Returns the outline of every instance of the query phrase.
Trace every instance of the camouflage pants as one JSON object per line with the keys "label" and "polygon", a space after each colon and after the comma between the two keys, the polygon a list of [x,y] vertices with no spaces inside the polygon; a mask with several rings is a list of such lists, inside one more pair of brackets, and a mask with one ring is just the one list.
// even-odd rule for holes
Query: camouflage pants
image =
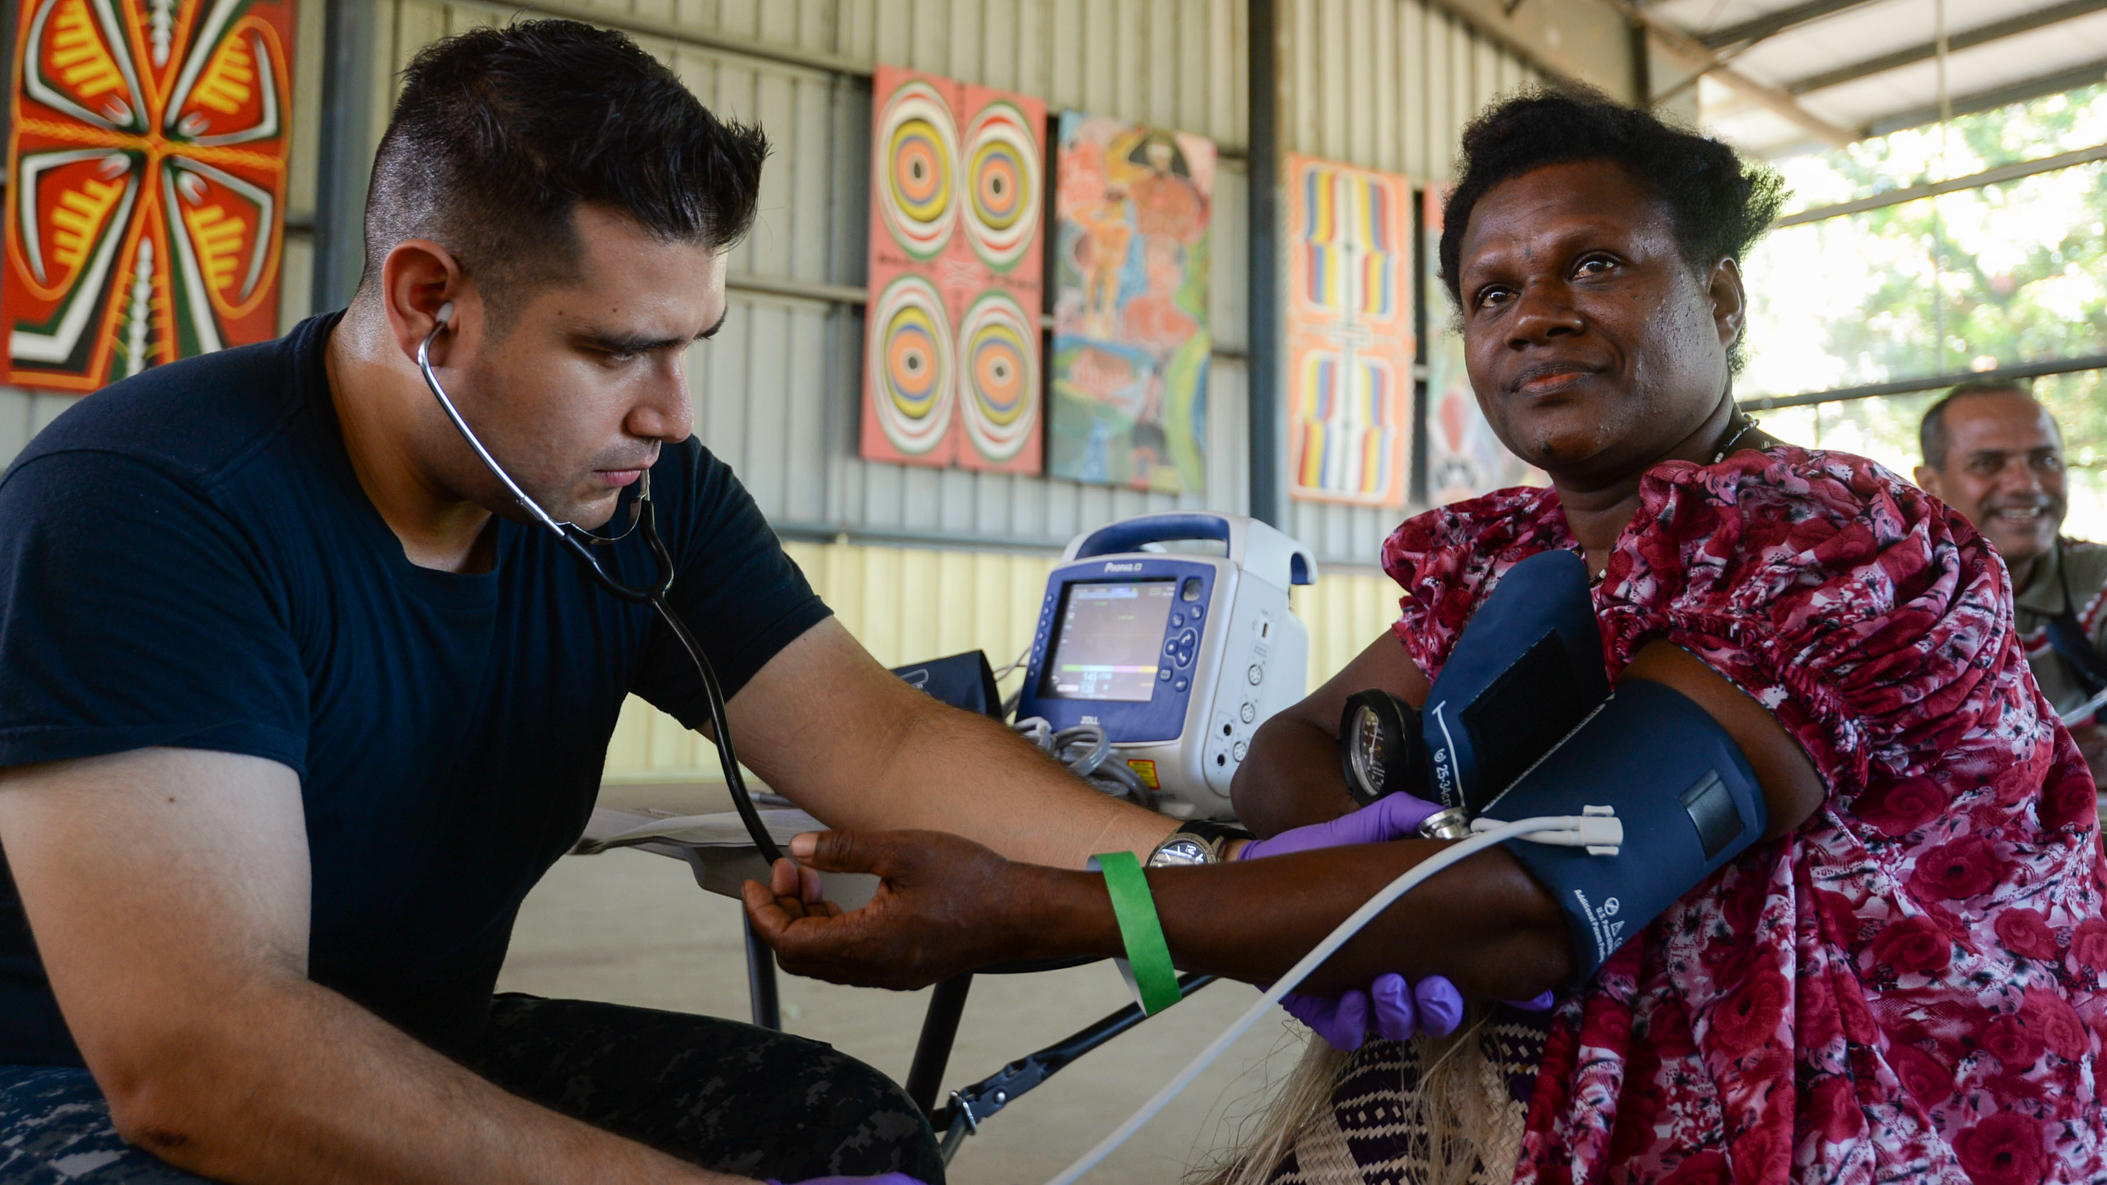
{"label": "camouflage pants", "polygon": [[[489,1030],[463,1060],[496,1084],[546,1106],[714,1170],[793,1182],[821,1175],[902,1172],[938,1185],[944,1173],[928,1123],[894,1082],[828,1046],[726,1020],[597,1003],[505,995],[493,1001]],[[201,1180],[123,1142],[112,1125],[106,1102],[85,1069],[0,1066],[0,1182],[25,1185],[177,1185]]]}

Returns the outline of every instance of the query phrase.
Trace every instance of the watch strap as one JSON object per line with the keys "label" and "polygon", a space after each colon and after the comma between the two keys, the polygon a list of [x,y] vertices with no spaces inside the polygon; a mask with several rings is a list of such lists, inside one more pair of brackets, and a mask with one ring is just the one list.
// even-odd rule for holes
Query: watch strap
{"label": "watch strap", "polygon": [[1250,840],[1255,838],[1251,832],[1232,823],[1207,820],[1184,821],[1155,846],[1144,865],[1151,867],[1165,866],[1158,862],[1158,857],[1165,847],[1181,840],[1190,840],[1199,844],[1208,854],[1203,863],[1224,863],[1226,843],[1234,839]]}

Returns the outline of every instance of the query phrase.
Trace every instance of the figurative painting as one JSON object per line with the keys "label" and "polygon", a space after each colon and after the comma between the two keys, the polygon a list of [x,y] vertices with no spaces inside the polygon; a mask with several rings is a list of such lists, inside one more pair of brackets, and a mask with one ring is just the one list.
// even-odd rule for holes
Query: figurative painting
{"label": "figurative painting", "polygon": [[1059,124],[1055,241],[1056,296],[1047,472],[1061,478],[1166,492],[1198,492],[1204,489],[1206,393],[1212,341],[1208,323],[1210,218],[1216,146],[1204,137],[1066,111]]}
{"label": "figurative painting", "polygon": [[1511,486],[1549,484],[1546,474],[1516,457],[1498,440],[1481,411],[1465,366],[1463,341],[1439,271],[1439,248],[1445,191],[1432,186],[1424,194],[1424,256],[1427,262],[1425,286],[1429,302],[1427,364],[1427,497],[1430,505],[1445,505]]}
{"label": "figurative painting", "polygon": [[7,335],[6,384],[83,393],[165,362],[277,335],[295,0],[21,0],[16,8],[5,219],[6,265],[0,276],[0,323]]}
{"label": "figurative painting", "polygon": [[1041,361],[1045,108],[1039,100],[882,65],[875,74],[872,197],[861,454],[871,460],[1035,474],[1042,468]]}
{"label": "figurative painting", "polygon": [[1289,297],[1287,305],[1290,494],[1296,498],[1380,507],[1401,507],[1406,500],[1412,448],[1412,367],[1415,350],[1411,282],[1413,261],[1410,186],[1405,178],[1315,159],[1289,156],[1285,172],[1289,204]]}

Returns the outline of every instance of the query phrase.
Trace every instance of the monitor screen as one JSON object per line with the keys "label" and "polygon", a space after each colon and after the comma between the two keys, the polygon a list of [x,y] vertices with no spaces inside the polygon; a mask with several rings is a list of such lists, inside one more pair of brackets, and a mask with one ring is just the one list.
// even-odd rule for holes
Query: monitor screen
{"label": "monitor screen", "polygon": [[1176,596],[1174,577],[1139,581],[1074,583],[1065,590],[1038,693],[1040,697],[1109,701],[1143,702],[1152,699],[1164,642],[1165,627]]}

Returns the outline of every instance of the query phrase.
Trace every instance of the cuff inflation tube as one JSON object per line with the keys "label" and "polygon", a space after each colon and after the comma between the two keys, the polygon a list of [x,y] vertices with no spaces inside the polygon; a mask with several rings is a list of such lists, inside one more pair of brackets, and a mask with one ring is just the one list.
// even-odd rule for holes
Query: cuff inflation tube
{"label": "cuff inflation tube", "polygon": [[[1114,1131],[1051,1180],[1047,1185],[1072,1185],[1156,1115],[1173,1098],[1335,952],[1399,898],[1439,872],[1483,850],[1512,839],[1525,838],[1538,843],[1581,848],[1593,855],[1614,856],[1622,840],[1622,824],[1604,807],[1581,816],[1546,816],[1499,824],[1487,818],[1476,821],[1476,833],[1407,870],[1362,905],[1268,988],[1253,1005]],[[1130,938],[1127,913],[1121,911],[1121,890],[1113,888],[1110,854],[1096,858],[1107,868],[1107,884],[1118,915],[1129,964],[1151,961],[1153,953],[1146,949],[1147,937]],[[1168,955],[1152,902],[1147,900],[1146,879],[1141,877],[1142,906],[1155,933],[1154,942]],[[1144,996],[1144,1008],[1153,1014],[1161,1008],[1151,1007]],[[1138,913],[1137,907],[1130,901],[1126,909]]]}

